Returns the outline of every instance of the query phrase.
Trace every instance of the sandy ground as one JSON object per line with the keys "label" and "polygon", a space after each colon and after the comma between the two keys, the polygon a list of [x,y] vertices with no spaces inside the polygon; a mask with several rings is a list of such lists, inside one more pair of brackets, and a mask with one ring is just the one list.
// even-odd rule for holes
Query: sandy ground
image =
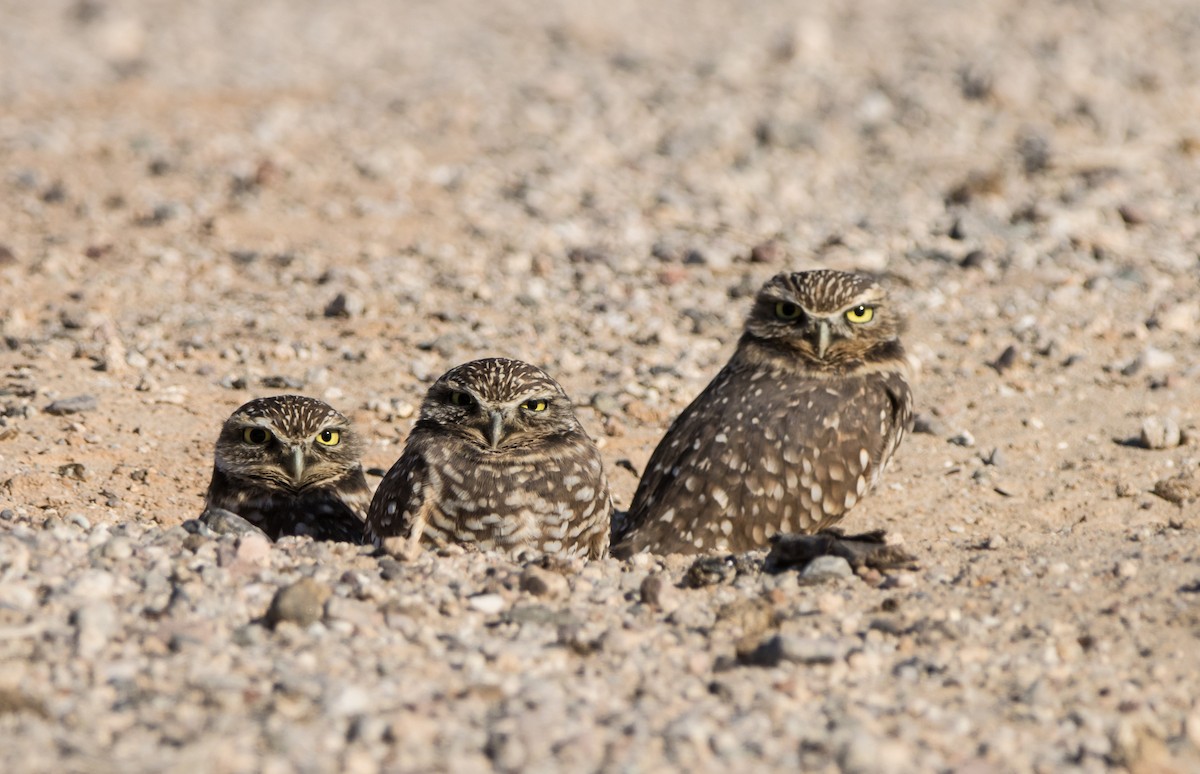
{"label": "sandy ground", "polygon": [[[623,2],[33,2],[0,1],[0,737],[5,771],[639,770],[743,766],[872,771],[1200,771],[1200,357],[1200,5],[1169,2]],[[497,558],[430,557],[401,568],[350,548],[189,536],[178,527],[199,512],[220,422],[251,396],[295,391],[323,398],[350,415],[370,441],[365,466],[384,470],[397,458],[427,384],[452,365],[489,354],[537,362],[564,384],[603,451],[620,508],[663,429],[729,357],[752,291],[772,273],[815,265],[880,273],[907,312],[921,430],[906,440],[879,490],[845,521],[850,530],[886,529],[920,560],[920,570],[817,581],[748,571],[701,589],[681,588],[687,561],[603,561],[531,582],[545,568]],[[311,621],[259,624],[276,589],[313,577],[322,611]]]}

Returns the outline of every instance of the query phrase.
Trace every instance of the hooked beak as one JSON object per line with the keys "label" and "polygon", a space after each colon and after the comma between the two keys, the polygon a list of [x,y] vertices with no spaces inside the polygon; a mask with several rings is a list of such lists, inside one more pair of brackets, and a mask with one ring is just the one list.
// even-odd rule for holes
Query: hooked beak
{"label": "hooked beak", "polygon": [[497,449],[504,436],[503,423],[503,414],[499,411],[492,411],[490,415],[489,440],[491,447]]}
{"label": "hooked beak", "polygon": [[294,446],[290,448],[291,454],[284,460],[285,467],[291,476],[293,483],[298,484],[301,482],[305,466],[304,455],[304,449],[300,446]]}
{"label": "hooked beak", "polygon": [[831,341],[832,336],[830,324],[827,320],[821,320],[818,324],[818,332],[817,343],[818,357],[823,359]]}

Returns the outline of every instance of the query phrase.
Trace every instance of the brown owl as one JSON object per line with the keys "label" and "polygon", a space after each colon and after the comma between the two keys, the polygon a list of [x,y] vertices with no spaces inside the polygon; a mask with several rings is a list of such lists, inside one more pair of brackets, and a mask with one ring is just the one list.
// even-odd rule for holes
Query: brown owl
{"label": "brown owl", "polygon": [[571,402],[559,384],[540,369],[521,361],[493,358],[470,362],[451,369],[430,387],[404,451],[379,486],[368,513],[368,531],[377,544],[398,555],[412,556],[420,543],[431,545],[461,544],[509,552],[526,547],[565,557],[602,557],[608,549],[612,504],[598,449],[577,420]]}
{"label": "brown owl", "polygon": [[255,399],[238,408],[225,422],[216,443],[214,468],[207,494],[205,516],[222,509],[240,516],[274,540],[284,535],[311,535],[314,539],[364,543],[364,515],[371,496],[360,462],[361,442],[347,418],[322,401],[294,394]]}
{"label": "brown owl", "polygon": [[614,555],[625,557],[643,551],[658,553],[738,552],[765,546],[772,534],[793,532],[812,533],[834,525],[872,489],[912,422],[912,405],[905,356],[898,336],[902,326],[882,287],[867,277],[828,269],[776,275],[759,291],[734,354],[717,376],[672,424],[647,464],[629,511],[614,535]]}

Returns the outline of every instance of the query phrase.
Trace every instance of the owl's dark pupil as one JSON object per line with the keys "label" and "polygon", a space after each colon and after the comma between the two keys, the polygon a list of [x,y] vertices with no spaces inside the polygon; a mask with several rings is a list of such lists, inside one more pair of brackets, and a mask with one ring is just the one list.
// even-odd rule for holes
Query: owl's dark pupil
{"label": "owl's dark pupil", "polygon": [[452,404],[458,406],[468,406],[472,404],[472,398],[464,392],[453,392],[450,399]]}
{"label": "owl's dark pupil", "polygon": [[249,431],[248,438],[252,443],[260,444],[266,442],[268,438],[268,434],[264,429],[258,428],[254,428]]}
{"label": "owl's dark pupil", "polygon": [[331,431],[325,430],[320,435],[321,440],[329,443],[332,439],[332,435]]}
{"label": "owl's dark pupil", "polygon": [[781,302],[776,305],[776,312],[777,316],[783,319],[790,320],[796,319],[800,315],[800,310],[797,305],[787,302]]}

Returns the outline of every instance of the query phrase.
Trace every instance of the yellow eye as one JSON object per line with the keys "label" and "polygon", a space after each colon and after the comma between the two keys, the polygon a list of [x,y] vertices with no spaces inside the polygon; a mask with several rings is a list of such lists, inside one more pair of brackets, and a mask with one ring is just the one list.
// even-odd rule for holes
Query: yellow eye
{"label": "yellow eye", "polygon": [[870,306],[861,305],[846,312],[845,317],[850,323],[863,324],[870,322],[873,318],[874,308]]}
{"label": "yellow eye", "polygon": [[538,412],[545,411],[548,406],[548,401],[541,399],[531,399],[526,401],[522,404],[522,408],[534,412]]}
{"label": "yellow eye", "polygon": [[326,446],[336,446],[340,441],[340,431],[327,429],[318,434],[316,439],[319,444]]}
{"label": "yellow eye", "polygon": [[802,311],[798,305],[788,302],[777,302],[775,306],[775,313],[778,318],[782,320],[789,321],[798,319],[801,315]]}
{"label": "yellow eye", "polygon": [[474,404],[474,399],[467,393],[455,391],[450,393],[450,403],[456,406],[466,407]]}
{"label": "yellow eye", "polygon": [[245,443],[256,445],[261,445],[267,443],[272,435],[268,431],[260,427],[253,427],[244,429],[242,434],[242,438]]}

